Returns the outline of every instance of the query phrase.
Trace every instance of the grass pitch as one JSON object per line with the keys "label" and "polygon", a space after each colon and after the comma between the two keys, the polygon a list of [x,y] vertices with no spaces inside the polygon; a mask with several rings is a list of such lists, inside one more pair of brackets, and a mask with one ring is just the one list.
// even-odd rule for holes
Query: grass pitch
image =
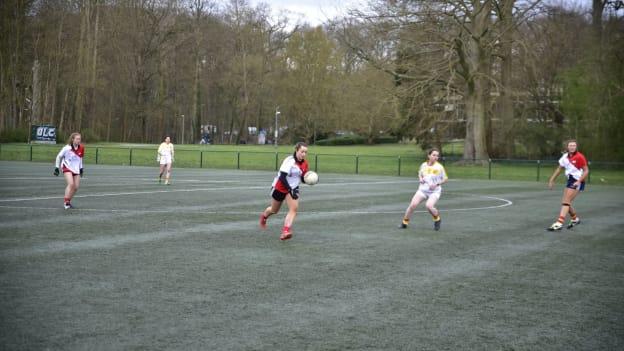
{"label": "grass pitch", "polygon": [[592,185],[574,203],[583,223],[575,229],[552,233],[544,231],[557,215],[562,190],[547,191],[544,183],[453,179],[446,187],[439,205],[444,219],[441,232],[433,232],[431,217],[420,208],[408,230],[397,230],[402,214],[417,186],[416,180],[403,177],[320,174],[321,184],[302,188],[300,211],[294,227],[294,239],[282,243],[278,239],[284,213],[270,218],[268,231],[258,229],[257,216],[268,203],[269,186],[275,172],[220,170],[174,169],[173,186],[156,185],[156,168],[88,165],[73,211],[62,210],[63,179],[51,176],[50,164],[0,161],[0,349],[137,350],[193,349],[232,350],[521,350],[622,349],[624,345],[624,255],[624,187]]}

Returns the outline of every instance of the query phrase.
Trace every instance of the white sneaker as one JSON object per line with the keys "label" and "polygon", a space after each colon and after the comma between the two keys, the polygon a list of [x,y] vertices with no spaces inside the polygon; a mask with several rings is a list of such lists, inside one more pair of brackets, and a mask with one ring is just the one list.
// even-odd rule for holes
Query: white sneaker
{"label": "white sneaker", "polygon": [[580,218],[577,217],[575,220],[570,220],[568,225],[567,228],[568,229],[570,229],[577,225],[581,223]]}
{"label": "white sneaker", "polygon": [[546,229],[549,231],[557,231],[562,229],[563,228],[563,224],[557,221],[558,222],[553,223],[549,228]]}

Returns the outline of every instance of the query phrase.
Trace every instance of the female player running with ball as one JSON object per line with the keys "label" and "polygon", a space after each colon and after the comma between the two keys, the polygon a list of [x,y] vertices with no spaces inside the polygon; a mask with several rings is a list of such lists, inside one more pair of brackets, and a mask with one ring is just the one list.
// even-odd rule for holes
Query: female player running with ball
{"label": "female player running with ball", "polygon": [[267,220],[270,216],[278,213],[285,199],[288,206],[288,213],[284,221],[284,225],[281,233],[280,240],[289,240],[292,236],[292,225],[297,214],[299,199],[299,186],[309,168],[306,158],[308,149],[307,144],[300,142],[296,144],[294,153],[286,158],[282,163],[278,174],[274,179],[272,185],[271,198],[271,205],[264,210],[260,217],[260,227],[266,229]]}
{"label": "female player running with ball", "polygon": [[448,178],[445,169],[441,164],[437,162],[439,157],[439,150],[433,148],[428,153],[428,160],[421,164],[418,174],[420,182],[419,188],[413,197],[410,204],[407,208],[403,219],[400,228],[404,229],[408,226],[411,216],[416,208],[422,201],[426,200],[426,208],[433,217],[434,225],[434,230],[439,230],[441,225],[441,218],[438,210],[435,206],[440,197],[442,189],[441,185],[447,182]]}
{"label": "female player running with ball", "polygon": [[166,136],[163,143],[161,143],[158,149],[157,161],[159,162],[160,166],[160,170],[158,182],[161,183],[163,174],[166,172],[165,179],[165,185],[170,185],[170,180],[172,165],[174,158],[174,147],[169,136]]}
{"label": "female player running with ball", "polygon": [[80,179],[83,174],[83,162],[82,162],[85,150],[83,145],[81,143],[81,133],[72,133],[68,141],[68,144],[63,147],[56,157],[54,175],[58,176],[62,170],[67,185],[65,189],[64,202],[64,209],[73,209],[71,202],[80,185]]}
{"label": "female player running with ball", "polygon": [[589,170],[585,156],[578,151],[578,143],[574,140],[569,140],[566,144],[566,152],[559,160],[559,164],[552,175],[549,180],[548,187],[552,189],[556,178],[557,178],[563,169],[568,180],[564,189],[559,217],[547,230],[552,231],[561,230],[567,214],[569,214],[571,219],[567,227],[569,229],[576,225],[580,224],[580,219],[572,206],[572,203],[576,197],[585,187],[585,180],[589,174]]}

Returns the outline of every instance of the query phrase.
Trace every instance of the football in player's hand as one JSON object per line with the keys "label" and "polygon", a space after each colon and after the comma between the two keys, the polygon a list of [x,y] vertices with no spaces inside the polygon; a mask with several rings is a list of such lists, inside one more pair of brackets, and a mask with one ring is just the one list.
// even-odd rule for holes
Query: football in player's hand
{"label": "football in player's hand", "polygon": [[309,185],[314,185],[318,183],[319,178],[317,173],[313,171],[308,171],[304,176],[304,182]]}

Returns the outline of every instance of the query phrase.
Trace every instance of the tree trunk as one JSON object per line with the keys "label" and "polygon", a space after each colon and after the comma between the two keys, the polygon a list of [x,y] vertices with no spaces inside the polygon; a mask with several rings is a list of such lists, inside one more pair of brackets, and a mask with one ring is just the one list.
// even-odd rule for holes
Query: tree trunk
{"label": "tree trunk", "polygon": [[592,0],[592,25],[594,36],[598,43],[602,42],[601,41],[602,35],[602,17],[603,13],[607,0]]}
{"label": "tree trunk", "polygon": [[516,0],[503,0],[501,8],[500,21],[502,33],[501,38],[501,54],[502,58],[501,67],[501,85],[499,102],[501,126],[501,130],[500,134],[502,137],[497,141],[498,149],[504,157],[509,158],[513,157],[514,151],[514,137],[513,133],[514,127],[514,110],[512,96],[513,92],[512,85],[512,71],[513,67],[512,56],[513,32],[512,28],[513,24],[513,7]]}
{"label": "tree trunk", "polygon": [[466,37],[466,44],[465,63],[468,70],[466,93],[465,99],[466,103],[466,133],[464,155],[464,160],[475,160],[482,161],[490,159],[487,149],[486,139],[487,97],[485,93],[487,89],[487,84],[486,80],[490,73],[488,62],[488,53],[483,40],[488,28],[491,5],[491,1],[487,1],[480,5],[484,8],[474,10],[470,25],[470,33]]}
{"label": "tree trunk", "polygon": [[32,86],[32,92],[31,109],[30,114],[31,112],[30,124],[38,124],[41,119],[41,89],[40,68],[40,64],[38,60],[34,60],[32,71],[33,79]]}

